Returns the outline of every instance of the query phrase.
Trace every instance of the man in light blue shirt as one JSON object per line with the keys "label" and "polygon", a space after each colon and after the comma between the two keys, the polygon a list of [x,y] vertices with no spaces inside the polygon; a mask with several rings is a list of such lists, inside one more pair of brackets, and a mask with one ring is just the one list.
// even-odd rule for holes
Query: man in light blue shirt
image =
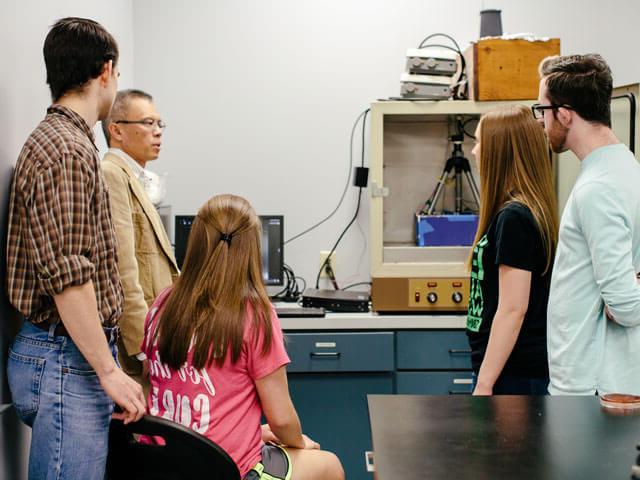
{"label": "man in light blue shirt", "polygon": [[610,101],[612,89],[612,79],[609,67],[599,55],[552,56],[542,61],[540,68],[539,104],[532,106],[535,116],[543,124],[553,151],[558,153],[570,150],[581,160],[581,169],[563,212],[548,304],[548,349],[550,376],[549,393],[554,394],[602,394],[612,392],[640,394],[640,287],[636,281],[636,273],[640,271],[640,166],[628,148],[617,139],[610,127]]}

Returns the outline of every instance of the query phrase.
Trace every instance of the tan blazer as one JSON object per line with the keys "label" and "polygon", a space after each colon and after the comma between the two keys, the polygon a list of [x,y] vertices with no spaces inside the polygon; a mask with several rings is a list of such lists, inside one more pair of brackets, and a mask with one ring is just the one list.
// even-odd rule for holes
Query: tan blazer
{"label": "tan blazer", "polygon": [[142,186],[124,159],[109,151],[101,163],[103,174],[109,190],[112,217],[118,243],[118,265],[125,298],[124,311],[119,323],[121,331],[119,342],[119,359],[124,370],[132,376],[141,375],[142,365],[134,356],[139,353],[143,337],[143,327],[148,308],[163,289],[172,284],[178,274],[178,269],[170,242],[157,211],[149,199]]}

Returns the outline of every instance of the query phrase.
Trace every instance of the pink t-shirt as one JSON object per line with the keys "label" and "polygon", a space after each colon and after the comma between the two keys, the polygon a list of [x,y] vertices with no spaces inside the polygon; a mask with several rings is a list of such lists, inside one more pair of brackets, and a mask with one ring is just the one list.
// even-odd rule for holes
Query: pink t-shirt
{"label": "pink t-shirt", "polygon": [[189,352],[187,361],[177,372],[161,362],[156,341],[151,344],[157,320],[154,316],[168,295],[168,289],[158,297],[150,309],[145,325],[145,334],[142,349],[149,361],[151,390],[147,402],[148,413],[175,421],[204,435],[222,447],[236,463],[242,478],[261,458],[261,420],[262,410],[254,380],[265,377],[290,361],[285,349],[280,323],[274,309],[271,316],[273,332],[270,352],[265,356],[261,356],[262,334],[258,337],[258,348],[255,347],[252,329],[252,308],[248,309],[241,355],[235,364],[231,364],[231,348],[221,368],[215,365],[197,371],[192,365],[192,351]]}

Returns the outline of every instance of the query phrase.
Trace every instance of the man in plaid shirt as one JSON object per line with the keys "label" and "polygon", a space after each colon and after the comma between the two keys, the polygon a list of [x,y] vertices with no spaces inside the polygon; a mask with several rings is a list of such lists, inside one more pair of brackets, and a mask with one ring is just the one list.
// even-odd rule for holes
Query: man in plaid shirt
{"label": "man in plaid shirt", "polygon": [[115,402],[124,410],[114,415],[128,422],[138,420],[145,412],[145,401],[140,386],[122,372],[115,360],[118,320],[122,312],[123,296],[117,266],[114,232],[110,213],[108,192],[102,177],[92,127],[108,115],[117,91],[118,67],[118,47],[112,36],[97,22],[78,18],[64,18],[55,24],[46,38],[43,51],[53,101],[44,119],[28,137],[18,159],[11,188],[7,257],[7,289],[11,303],[24,315],[25,321],[9,352],[8,377],[14,404],[21,419],[32,428],[28,478],[84,479],[104,480],[109,424]]}

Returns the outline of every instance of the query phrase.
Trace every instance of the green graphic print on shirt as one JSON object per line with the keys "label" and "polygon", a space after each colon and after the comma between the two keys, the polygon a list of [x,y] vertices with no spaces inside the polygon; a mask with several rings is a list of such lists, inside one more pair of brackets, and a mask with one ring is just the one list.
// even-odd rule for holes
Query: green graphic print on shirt
{"label": "green graphic print on shirt", "polygon": [[482,260],[483,254],[488,244],[486,233],[478,242],[473,251],[471,277],[469,306],[467,320],[467,329],[474,332],[478,332],[482,322],[482,315],[484,304],[481,281],[484,279],[484,272]]}

